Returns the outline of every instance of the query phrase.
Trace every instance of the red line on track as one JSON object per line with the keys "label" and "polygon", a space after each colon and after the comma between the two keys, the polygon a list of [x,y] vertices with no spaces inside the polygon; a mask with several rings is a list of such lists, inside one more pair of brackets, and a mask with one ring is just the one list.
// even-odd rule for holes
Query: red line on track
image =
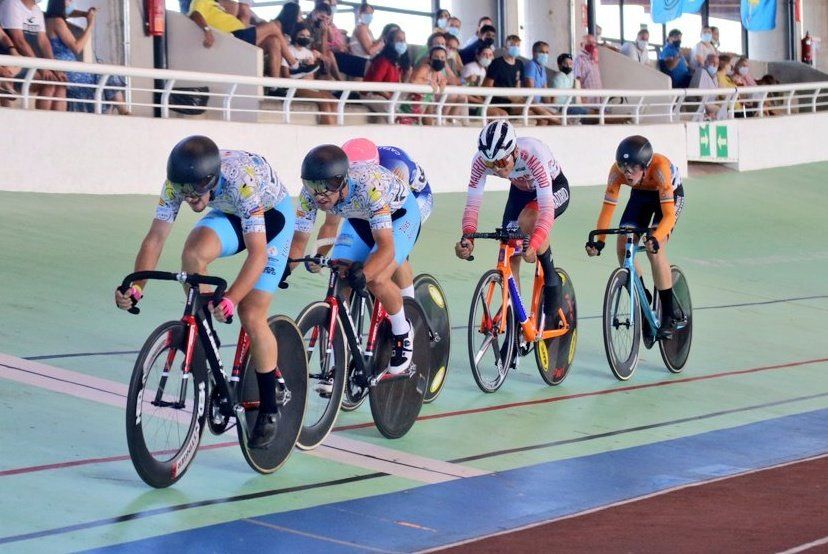
{"label": "red line on track", "polygon": [[[809,360],[752,368],[693,377],[689,377],[639,385],[633,385],[616,388],[535,400],[505,404],[473,409],[455,411],[418,417],[418,421],[437,419],[473,414],[562,401],[567,400],[672,385],[681,384],[718,378],[800,366],[828,362],[828,358],[818,358]],[[0,477],[85,465],[129,460],[128,454],[110,457],[94,458],[34,466],[24,467],[0,471]],[[335,432],[374,427],[373,422],[335,427]],[[239,445],[237,441],[233,441],[203,446],[198,450],[210,450]]]}

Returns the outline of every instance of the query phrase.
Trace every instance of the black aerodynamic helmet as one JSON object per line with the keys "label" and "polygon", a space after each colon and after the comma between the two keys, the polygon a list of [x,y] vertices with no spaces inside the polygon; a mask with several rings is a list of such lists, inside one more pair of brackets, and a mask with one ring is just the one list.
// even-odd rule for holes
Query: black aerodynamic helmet
{"label": "black aerodynamic helmet", "polygon": [[196,194],[203,195],[215,188],[220,175],[221,161],[219,150],[216,144],[206,136],[194,135],[184,139],[174,146],[167,161],[167,180],[177,189],[187,195]]}
{"label": "black aerodynamic helmet", "polygon": [[337,191],[344,185],[347,178],[349,167],[349,160],[345,152],[338,146],[331,144],[317,146],[309,151],[302,162],[301,171],[301,178],[305,187],[311,192]]}
{"label": "black aerodynamic helmet", "polygon": [[653,149],[651,144],[648,139],[640,135],[633,135],[622,140],[617,148],[616,155],[616,163],[620,166],[625,165],[636,164],[645,168],[648,167],[653,157]]}

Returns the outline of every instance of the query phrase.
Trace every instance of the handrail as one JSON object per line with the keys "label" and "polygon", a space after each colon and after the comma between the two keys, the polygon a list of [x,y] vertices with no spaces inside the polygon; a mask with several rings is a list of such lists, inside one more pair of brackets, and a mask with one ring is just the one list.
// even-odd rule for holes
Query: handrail
{"label": "handrail", "polygon": [[[735,88],[634,90],[628,89],[554,89],[553,97],[561,99],[562,103],[550,103],[544,94],[533,88],[479,88],[447,86],[429,101],[412,99],[412,95],[426,95],[434,92],[430,85],[270,78],[175,70],[166,70],[0,55],[0,65],[18,66],[27,70],[23,79],[8,79],[22,84],[16,97],[22,99],[22,108],[34,107],[32,87],[43,82],[37,78],[36,71],[43,69],[67,72],[85,72],[103,76],[97,85],[71,85],[94,89],[93,100],[79,100],[94,105],[95,113],[103,113],[106,76],[119,75],[127,78],[128,98],[138,91],[159,93],[160,100],[144,105],[160,108],[161,117],[170,117],[171,101],[176,83],[222,84],[207,95],[212,102],[204,109],[227,121],[234,120],[234,116],[256,113],[281,113],[283,122],[290,122],[295,115],[317,114],[316,110],[308,111],[307,104],[329,102],[335,106],[336,124],[343,125],[356,114],[345,109],[349,106],[360,105],[376,108],[388,123],[394,124],[402,106],[411,106],[412,117],[422,120],[430,117],[436,125],[444,125],[455,117],[444,117],[443,109],[449,106],[464,106],[477,115],[458,116],[461,120],[477,122],[488,120],[487,111],[494,97],[514,97],[512,105],[520,113],[514,120],[526,124],[545,115],[531,114],[530,107],[548,108],[559,114],[561,125],[571,124],[583,116],[571,114],[571,107],[580,103],[590,109],[590,115],[602,124],[629,115],[637,123],[655,123],[698,118],[701,106],[712,99],[727,106],[729,117],[734,117],[734,105],[743,98],[761,98],[759,106],[774,100],[788,114],[800,111],[815,112],[825,104],[817,101],[821,93],[828,88],[828,81]],[[339,97],[330,99],[299,98],[297,90],[337,92]],[[161,89],[133,86],[135,78],[163,84]],[[258,90],[283,89],[287,94],[278,98],[262,95]],[[469,103],[462,98],[468,95],[484,97],[484,104]],[[281,109],[261,104],[264,99],[282,101]],[[616,104],[611,100],[631,98],[630,103]],[[448,104],[448,95],[461,98]],[[385,93],[365,98],[362,93]]]}

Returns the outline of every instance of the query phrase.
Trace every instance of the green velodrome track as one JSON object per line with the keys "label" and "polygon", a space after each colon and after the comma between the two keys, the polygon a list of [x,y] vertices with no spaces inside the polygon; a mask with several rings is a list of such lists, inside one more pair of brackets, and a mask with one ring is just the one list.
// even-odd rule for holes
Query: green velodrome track
{"label": "green velodrome track", "polygon": [[[575,361],[568,379],[556,389],[543,385],[529,356],[496,395],[479,392],[469,373],[464,326],[472,289],[480,274],[494,265],[495,245],[479,245],[474,263],[458,261],[453,255],[464,199],[462,194],[441,194],[411,259],[416,271],[435,274],[447,292],[453,325],[453,353],[445,392],[423,411],[423,416],[574,395],[558,401],[425,419],[400,441],[386,441],[371,427],[339,431],[335,435],[437,460],[456,460],[490,452],[595,435],[595,439],[468,460],[462,465],[491,472],[655,442],[828,407],[827,397],[785,401],[828,392],[825,330],[828,317],[828,221],[826,217],[827,163],[739,174],[732,173],[686,180],[687,206],[670,245],[670,260],[686,272],[696,308],[693,351],[683,375],[669,375],[656,350],[646,351],[632,382],[619,383],[612,377],[604,357],[599,316],[606,279],[614,264],[612,255],[588,260],[582,248],[601,205],[602,187],[574,188],[568,212],[557,222],[552,233],[554,260],[571,274],[577,291],[580,333]],[[297,452],[282,470],[266,478],[250,471],[236,446],[202,451],[183,480],[170,490],[151,491],[137,476],[126,456],[122,406],[81,397],[91,377],[126,385],[135,355],[147,334],[162,321],[179,318],[184,299],[173,284],[151,284],[137,318],[114,309],[111,291],[128,271],[153,214],[155,199],[149,196],[73,196],[0,192],[0,353],[68,370],[51,389],[16,379],[24,370],[0,364],[0,551],[64,551],[98,547],[209,524],[417,487],[422,481],[403,474],[333,486],[300,489],[304,485],[367,474],[376,470]],[[290,289],[276,296],[272,311],[295,317],[303,306],[322,297],[326,279],[299,271],[292,277]],[[110,518],[169,506],[299,486],[291,493],[192,508],[118,523]],[[176,270],[182,243],[197,216],[184,209],[158,268]],[[481,214],[481,229],[499,222],[506,193],[489,192]],[[231,279],[240,268],[241,258],[217,261],[212,271]],[[339,426],[370,422],[368,407],[340,417]],[[219,327],[225,343],[234,343],[238,328]],[[233,442],[235,433],[216,438],[205,434],[204,444]],[[605,432],[639,426],[650,428],[617,434]],[[617,390],[661,382],[667,385]],[[46,531],[27,540],[24,535]]]}

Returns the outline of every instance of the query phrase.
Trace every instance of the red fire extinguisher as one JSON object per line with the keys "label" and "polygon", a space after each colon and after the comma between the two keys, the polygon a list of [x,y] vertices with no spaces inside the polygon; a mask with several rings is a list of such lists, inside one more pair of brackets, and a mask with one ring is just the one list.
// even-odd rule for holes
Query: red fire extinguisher
{"label": "red fire extinguisher", "polygon": [[159,37],[163,36],[165,31],[165,12],[166,10],[164,0],[145,0],[145,31],[147,35]]}
{"label": "red fire extinguisher", "polygon": [[805,35],[801,41],[801,56],[802,62],[813,66],[813,58],[814,48],[813,41],[808,30]]}

